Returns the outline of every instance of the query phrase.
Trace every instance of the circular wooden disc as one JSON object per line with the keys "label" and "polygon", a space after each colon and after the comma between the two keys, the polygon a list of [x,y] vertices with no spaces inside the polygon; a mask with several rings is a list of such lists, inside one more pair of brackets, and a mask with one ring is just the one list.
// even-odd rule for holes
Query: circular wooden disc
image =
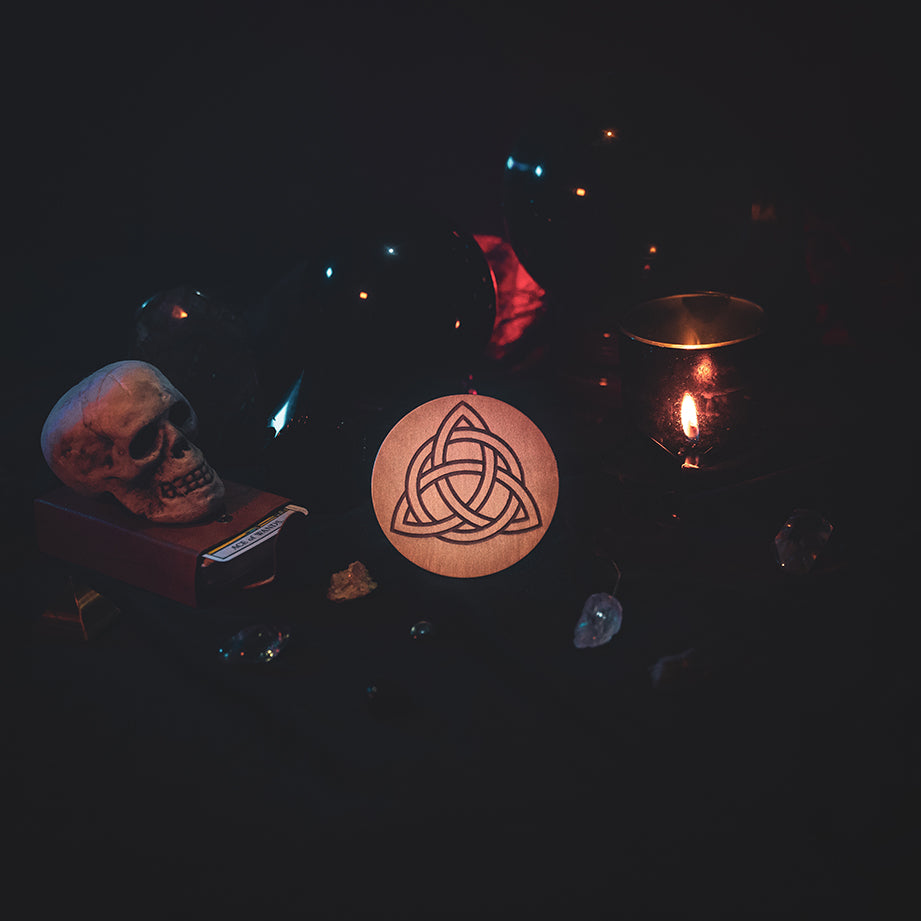
{"label": "circular wooden disc", "polygon": [[504,570],[528,554],[544,536],[555,511],[560,486],[556,459],[545,437],[529,418],[510,405],[475,393],[441,397],[415,408],[393,427],[381,446],[374,465],[371,483],[373,507],[385,536],[402,555],[415,564],[434,573],[461,578],[477,577]]}

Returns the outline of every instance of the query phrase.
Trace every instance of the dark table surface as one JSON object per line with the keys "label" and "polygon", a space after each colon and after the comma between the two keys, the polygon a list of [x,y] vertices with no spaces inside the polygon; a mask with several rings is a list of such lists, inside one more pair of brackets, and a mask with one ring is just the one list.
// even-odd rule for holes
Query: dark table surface
{"label": "dark table surface", "polygon": [[[10,443],[1,460],[7,612],[31,633],[48,595],[68,570],[35,550],[30,503],[54,484],[37,447],[42,421],[57,397],[87,372],[130,355],[134,310],[149,295],[179,283],[219,286],[241,305],[257,303],[321,235],[342,201],[381,187],[435,204],[471,234],[502,236],[501,169],[535,97],[607,70],[598,58],[693,78],[791,155],[844,256],[836,321],[783,369],[784,447],[724,488],[674,493],[618,475],[623,414],[549,362],[521,371],[498,365],[487,371],[482,392],[510,401],[538,421],[556,451],[562,478],[557,516],[536,550],[508,571],[463,581],[419,571],[390,548],[365,500],[311,510],[303,567],[272,584],[196,611],[103,577],[88,577],[122,612],[110,627],[83,645],[32,637],[31,674],[15,706],[13,824],[34,905],[84,906],[105,917],[299,914],[320,917],[783,917],[856,907],[871,917],[896,917],[917,901],[909,884],[919,856],[919,703],[917,606],[909,594],[916,536],[910,341],[917,237],[907,153],[900,31],[892,20],[852,21],[833,11],[777,12],[777,19],[610,11],[464,8],[437,12],[345,5],[308,13],[283,6],[119,22],[109,39],[81,13],[20,22],[30,93],[22,93],[23,134],[30,142],[19,188],[25,207],[14,267],[3,412]],[[772,537],[791,509],[819,507],[836,525],[828,550],[807,578],[787,579],[774,562]],[[611,643],[596,650],[575,650],[571,633],[586,595],[612,587],[611,558],[621,567],[624,627]],[[284,625],[293,639],[271,666],[233,669],[215,651],[234,631],[259,621]],[[380,584],[370,597],[338,606],[323,598],[330,572],[362,559]],[[654,687],[648,670],[658,659],[695,648],[694,667],[666,687]],[[365,688],[375,680],[405,706],[393,712],[369,707]],[[435,624],[435,635],[416,643],[408,632],[422,618]]]}

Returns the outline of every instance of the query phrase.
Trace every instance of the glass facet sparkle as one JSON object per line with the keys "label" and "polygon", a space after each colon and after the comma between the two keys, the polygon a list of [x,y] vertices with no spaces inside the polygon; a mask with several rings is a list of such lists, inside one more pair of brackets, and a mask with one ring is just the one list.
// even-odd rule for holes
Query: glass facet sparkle
{"label": "glass facet sparkle", "polygon": [[290,634],[273,627],[262,625],[254,625],[238,632],[223,646],[217,651],[227,662],[266,663],[274,660],[290,639]]}

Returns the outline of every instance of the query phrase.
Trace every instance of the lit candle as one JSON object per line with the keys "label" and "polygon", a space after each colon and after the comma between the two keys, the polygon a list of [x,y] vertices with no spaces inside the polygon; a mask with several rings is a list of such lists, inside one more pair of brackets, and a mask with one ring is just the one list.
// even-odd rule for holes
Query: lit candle
{"label": "lit candle", "polygon": [[714,291],[661,298],[641,304],[626,313],[619,324],[625,336],[621,348],[624,401],[638,428],[679,461],[679,467],[692,469],[724,462],[744,435],[744,423],[751,407],[753,357],[764,327],[763,309],[751,302]]}

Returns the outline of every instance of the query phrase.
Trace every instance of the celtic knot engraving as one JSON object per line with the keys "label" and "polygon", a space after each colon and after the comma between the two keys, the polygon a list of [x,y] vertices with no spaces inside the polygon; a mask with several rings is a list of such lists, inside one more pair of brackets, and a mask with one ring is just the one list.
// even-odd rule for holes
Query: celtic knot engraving
{"label": "celtic knot engraving", "polygon": [[484,541],[502,534],[523,533],[542,526],[540,512],[527,486],[519,458],[508,443],[490,431],[483,417],[462,400],[444,417],[435,434],[417,449],[406,471],[404,490],[394,509],[391,521],[391,532],[412,537],[434,537],[445,542],[465,544]]}

